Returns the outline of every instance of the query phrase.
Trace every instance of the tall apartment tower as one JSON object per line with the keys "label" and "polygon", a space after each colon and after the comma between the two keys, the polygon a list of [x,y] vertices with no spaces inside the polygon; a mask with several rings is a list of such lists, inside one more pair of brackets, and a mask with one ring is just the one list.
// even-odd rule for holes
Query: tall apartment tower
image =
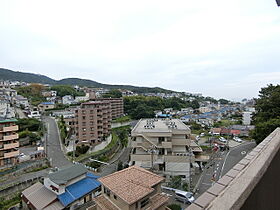
{"label": "tall apartment tower", "polygon": [[18,139],[19,137],[17,132],[19,127],[15,124],[16,120],[14,119],[8,119],[0,118],[0,167],[12,164],[16,164],[18,159],[19,151],[19,143]]}
{"label": "tall apartment tower", "polygon": [[80,107],[75,112],[75,122],[76,120],[75,127],[76,135],[79,142],[90,143],[94,145],[101,141],[104,137],[109,135],[111,130],[111,123],[112,119],[111,114],[111,107],[110,102],[106,101],[95,101],[91,102],[82,103]]}
{"label": "tall apartment tower", "polygon": [[97,98],[93,100],[96,101],[106,101],[110,103],[111,105],[111,111],[112,119],[115,119],[120,117],[124,115],[124,109],[123,98]]}

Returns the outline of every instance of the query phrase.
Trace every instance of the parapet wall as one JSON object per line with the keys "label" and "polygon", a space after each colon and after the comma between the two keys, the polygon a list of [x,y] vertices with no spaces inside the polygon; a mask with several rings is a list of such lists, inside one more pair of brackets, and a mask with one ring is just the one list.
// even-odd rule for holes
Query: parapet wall
{"label": "parapet wall", "polygon": [[255,209],[253,210],[262,209],[268,210],[273,209],[280,209],[280,154],[279,150],[280,146],[280,128],[277,128],[255,148],[238,163],[226,174],[204,193],[191,205],[186,210],[196,210],[203,209],[220,210],[229,209],[233,210],[240,209]]}

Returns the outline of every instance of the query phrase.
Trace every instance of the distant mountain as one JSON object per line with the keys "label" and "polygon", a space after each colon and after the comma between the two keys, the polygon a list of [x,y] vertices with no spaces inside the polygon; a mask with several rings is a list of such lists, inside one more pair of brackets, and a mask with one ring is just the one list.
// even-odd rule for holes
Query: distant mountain
{"label": "distant mountain", "polygon": [[148,92],[153,93],[160,92],[167,93],[176,92],[174,91],[168,90],[158,87],[141,87],[129,85],[114,85],[98,83],[98,82],[90,80],[77,78],[67,78],[60,80],[55,80],[46,76],[38,74],[29,73],[25,73],[16,71],[8,70],[9,69],[0,68],[0,80],[21,81],[21,82],[34,83],[40,83],[54,85],[74,85],[92,87],[100,88],[115,89],[127,89],[137,93],[146,93]]}
{"label": "distant mountain", "polygon": [[56,81],[46,76],[37,74],[30,73],[26,73],[15,71],[10,70],[2,68],[0,68],[0,80],[1,80],[20,81],[30,83],[39,83],[50,84],[54,84]]}

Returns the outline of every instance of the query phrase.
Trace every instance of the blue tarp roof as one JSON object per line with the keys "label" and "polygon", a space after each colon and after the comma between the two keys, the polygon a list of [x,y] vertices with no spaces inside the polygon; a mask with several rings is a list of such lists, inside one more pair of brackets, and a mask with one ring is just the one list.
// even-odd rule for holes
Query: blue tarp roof
{"label": "blue tarp roof", "polygon": [[99,181],[95,180],[100,177],[98,177],[91,173],[87,173],[87,177],[67,187],[66,186],[65,193],[58,195],[59,202],[60,201],[64,207],[65,206],[66,206],[78,199],[79,199],[85,195],[99,187],[101,185]]}

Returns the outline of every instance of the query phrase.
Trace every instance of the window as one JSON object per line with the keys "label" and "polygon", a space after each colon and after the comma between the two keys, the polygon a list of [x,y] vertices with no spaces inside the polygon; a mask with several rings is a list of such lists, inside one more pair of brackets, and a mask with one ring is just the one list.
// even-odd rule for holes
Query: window
{"label": "window", "polygon": [[86,118],[86,116],[82,116],[82,119],[85,120]]}
{"label": "window", "polygon": [[141,201],[140,206],[140,208],[142,208],[146,206],[149,202],[149,198],[145,198],[145,199]]}
{"label": "window", "polygon": [[104,188],[104,193],[108,196],[110,197],[110,190],[105,187]]}
{"label": "window", "polygon": [[117,200],[117,196],[116,195],[112,196],[115,197],[113,198]]}

